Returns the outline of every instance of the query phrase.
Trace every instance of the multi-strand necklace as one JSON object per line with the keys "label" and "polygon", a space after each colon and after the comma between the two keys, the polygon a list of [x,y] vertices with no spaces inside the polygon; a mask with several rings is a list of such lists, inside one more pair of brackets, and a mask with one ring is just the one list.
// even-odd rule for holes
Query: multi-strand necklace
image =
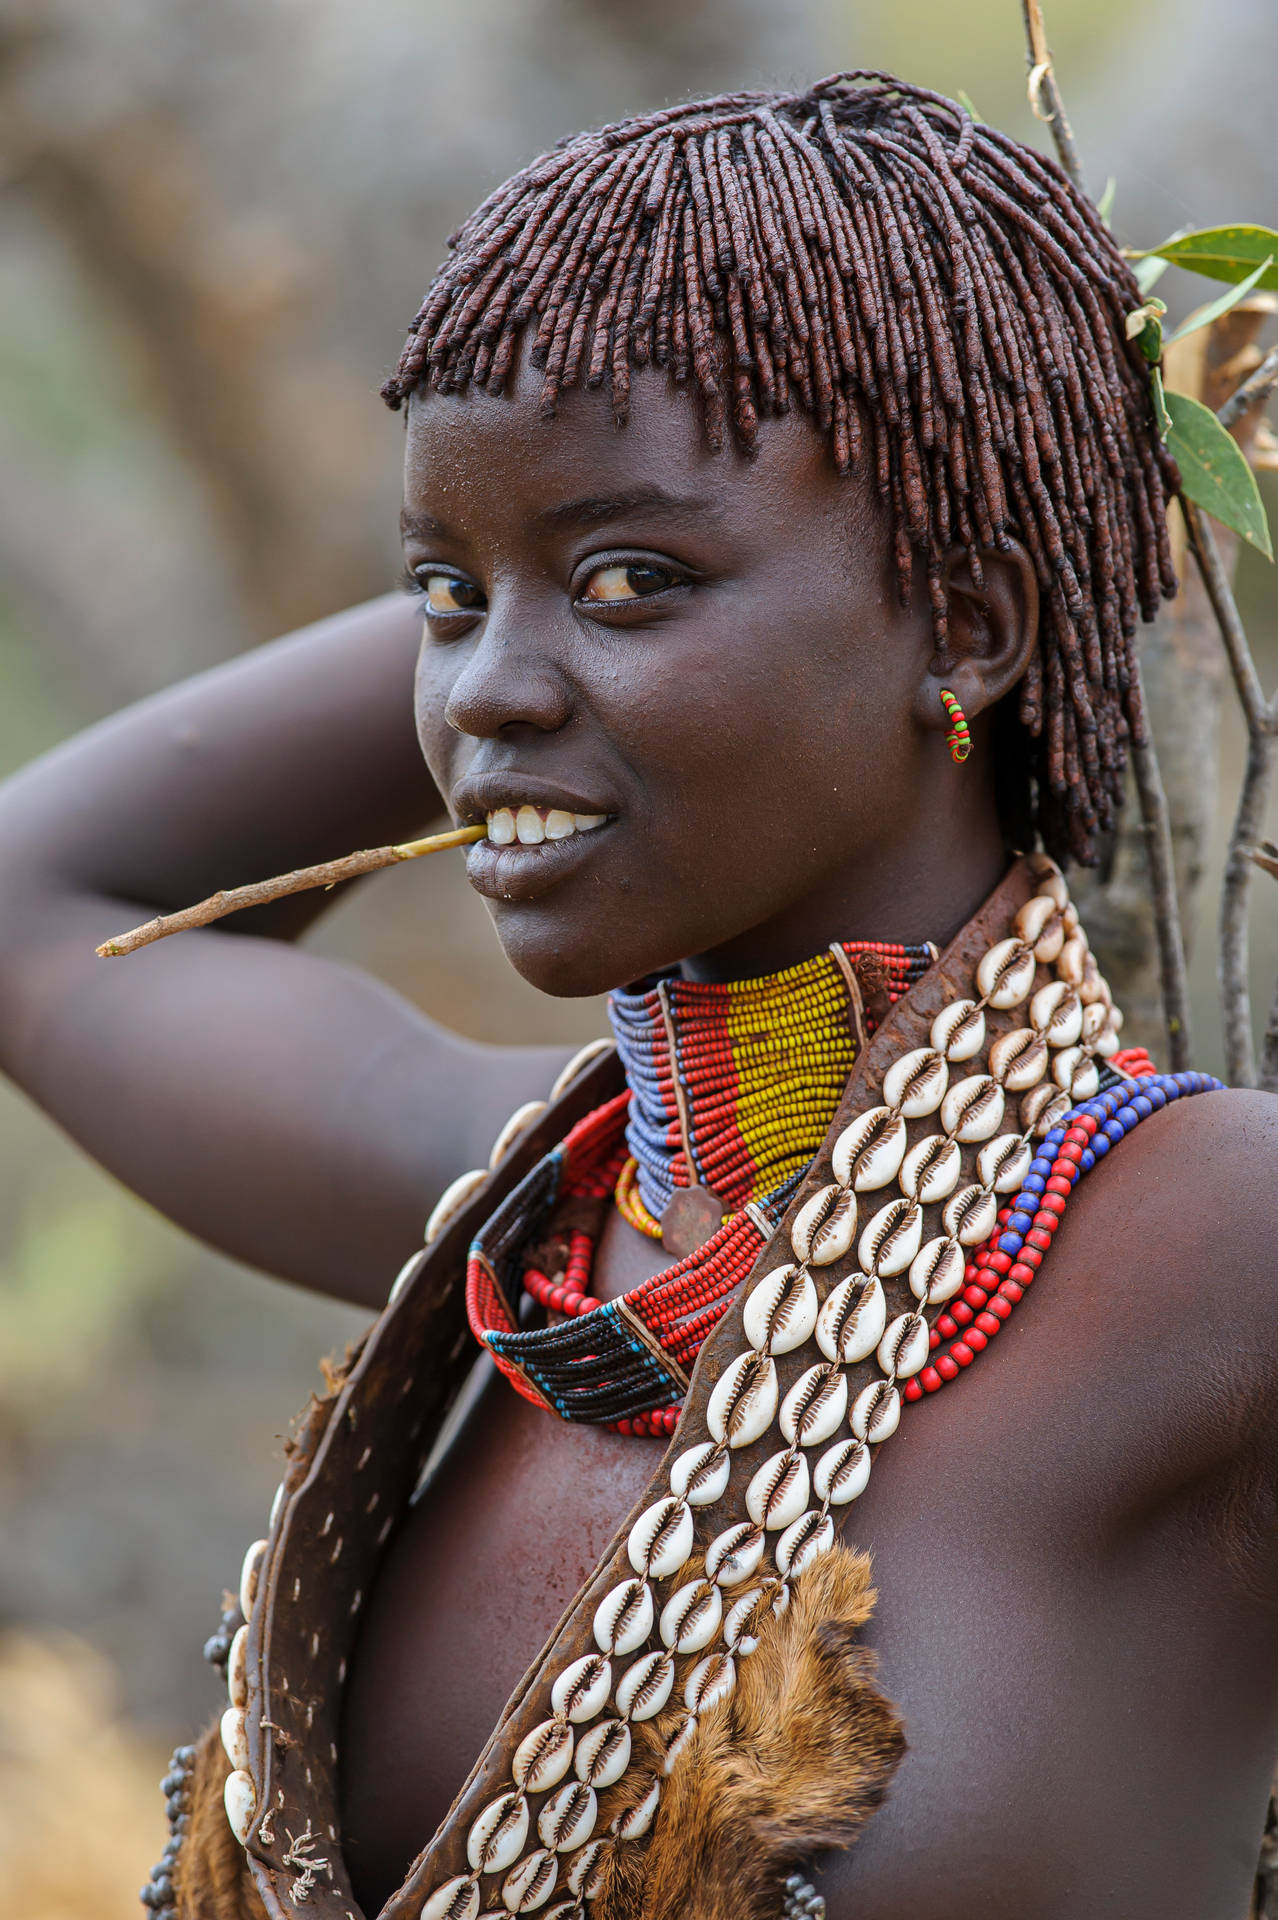
{"label": "multi-strand necklace", "polygon": [[[737,983],[703,983],[669,977],[612,995],[609,1010],[629,1090],[584,1118],[479,1235],[470,1255],[467,1298],[472,1328],[519,1392],[567,1419],[604,1423],[630,1436],[673,1433],[696,1354],[778,1223],[820,1144],[858,1053],[884,1013],[932,964],[934,947],[845,942],[779,974]],[[630,1223],[678,1255],[673,1264],[615,1301],[601,1302],[590,1290],[599,1236],[613,1203]],[[547,1313],[550,1324],[522,1329],[512,1307],[520,1292]]]}

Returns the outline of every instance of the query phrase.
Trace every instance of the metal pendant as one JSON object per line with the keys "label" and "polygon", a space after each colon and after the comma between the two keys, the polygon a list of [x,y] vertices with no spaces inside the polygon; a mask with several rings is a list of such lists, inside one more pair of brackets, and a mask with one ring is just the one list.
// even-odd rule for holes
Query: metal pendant
{"label": "metal pendant", "polygon": [[696,1251],[709,1240],[722,1223],[724,1212],[723,1202],[708,1187],[698,1186],[676,1189],[661,1216],[661,1243],[664,1250],[676,1259],[681,1259]]}

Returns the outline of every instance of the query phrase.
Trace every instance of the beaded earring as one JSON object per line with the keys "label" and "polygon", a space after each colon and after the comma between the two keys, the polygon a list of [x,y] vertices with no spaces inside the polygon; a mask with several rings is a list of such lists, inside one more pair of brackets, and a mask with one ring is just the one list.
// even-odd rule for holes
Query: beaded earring
{"label": "beaded earring", "polygon": [[952,723],[945,737],[955,764],[962,764],[971,753],[972,743],[966,717],[959,701],[951,691],[943,688],[940,692],[940,699]]}

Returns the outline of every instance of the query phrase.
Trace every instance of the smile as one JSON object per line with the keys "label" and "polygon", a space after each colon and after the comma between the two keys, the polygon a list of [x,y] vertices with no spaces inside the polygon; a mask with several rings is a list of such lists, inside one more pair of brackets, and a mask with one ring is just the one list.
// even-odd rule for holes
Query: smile
{"label": "smile", "polygon": [[596,830],[605,824],[607,816],[601,813],[575,813],[559,808],[547,808],[524,804],[515,809],[505,805],[486,814],[488,843],[495,846],[537,846],[547,841],[556,842]]}

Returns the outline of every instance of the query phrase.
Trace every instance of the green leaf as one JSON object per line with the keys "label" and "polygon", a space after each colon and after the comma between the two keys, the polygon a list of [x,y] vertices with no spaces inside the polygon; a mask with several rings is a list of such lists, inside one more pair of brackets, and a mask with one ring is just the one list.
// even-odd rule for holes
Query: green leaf
{"label": "green leaf", "polygon": [[1241,535],[1271,561],[1273,553],[1266,516],[1254,475],[1240,449],[1209,408],[1187,395],[1168,391],[1165,400],[1171,423],[1166,442],[1178,465],[1185,494],[1206,512]]}
{"label": "green leaf", "polygon": [[1137,259],[1159,256],[1174,264],[1210,278],[1230,282],[1240,281],[1261,264],[1262,276],[1258,284],[1268,288],[1278,288],[1278,267],[1271,263],[1278,258],[1278,231],[1257,225],[1239,225],[1191,231],[1172,236],[1156,247],[1131,256]]}
{"label": "green leaf", "polygon": [[956,92],[955,97],[960,105],[964,108],[974,122],[979,125],[984,124],[983,118],[976,108],[971,98],[965,89],[959,88]]}
{"label": "green leaf", "polygon": [[1107,180],[1106,185],[1097,203],[1097,209],[1103,221],[1108,225],[1111,219],[1116,193],[1117,184],[1116,177],[1111,175]]}
{"label": "green leaf", "polygon": [[1151,373],[1151,388],[1156,422],[1161,441],[1166,442],[1172,426],[1172,419],[1167,409],[1165,393],[1161,371],[1158,367],[1154,367]]}
{"label": "green leaf", "polygon": [[1139,288],[1143,295],[1148,295],[1166,270],[1169,262],[1157,255],[1152,254],[1137,258],[1133,273]]}
{"label": "green leaf", "polygon": [[1209,325],[1241,301],[1259,282],[1262,276],[1272,263],[1271,256],[1243,280],[1183,322],[1166,340],[1169,345],[1186,337],[1202,327]]}

